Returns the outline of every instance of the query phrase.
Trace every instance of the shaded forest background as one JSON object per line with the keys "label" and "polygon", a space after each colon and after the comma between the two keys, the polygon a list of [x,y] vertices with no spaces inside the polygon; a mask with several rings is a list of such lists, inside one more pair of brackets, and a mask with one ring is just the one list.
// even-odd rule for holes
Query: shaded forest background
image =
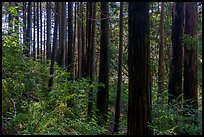
{"label": "shaded forest background", "polygon": [[[124,135],[147,134],[143,127],[147,128],[149,134],[160,135],[202,135],[202,2],[153,2],[142,4],[123,2],[2,2],[2,134],[10,134],[37,135],[41,134],[50,135]],[[140,114],[134,113],[134,102],[144,98],[144,106],[135,110],[142,110],[141,115],[147,115],[147,120],[136,122],[135,114],[141,120]],[[138,66],[137,58],[148,62],[140,64],[148,64],[148,70],[138,67],[141,71],[134,72],[134,65]],[[143,85],[133,83],[143,77],[143,73],[147,79]],[[178,71],[174,73],[173,66],[178,66]],[[195,64],[192,72],[185,68],[190,68]],[[185,26],[194,24],[195,28]],[[141,27],[137,34],[133,32]],[[141,93],[135,87],[141,87]],[[178,61],[178,65],[172,64]],[[130,115],[133,111],[134,116]],[[143,46],[134,46],[144,44]],[[144,38],[139,35],[143,34]]]}

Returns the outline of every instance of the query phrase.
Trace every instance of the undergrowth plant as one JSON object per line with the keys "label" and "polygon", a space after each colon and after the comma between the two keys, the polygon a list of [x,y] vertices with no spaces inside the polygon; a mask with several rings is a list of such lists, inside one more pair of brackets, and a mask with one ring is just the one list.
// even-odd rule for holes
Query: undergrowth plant
{"label": "undergrowth plant", "polygon": [[[49,77],[49,64],[43,64],[28,57],[23,54],[21,50],[21,46],[18,42],[16,45],[12,46],[12,37],[8,36],[7,39],[5,35],[5,39],[3,39],[3,48],[2,77],[2,125],[3,134],[12,134],[35,135],[43,134],[46,135],[80,135],[85,134],[90,135],[107,134],[108,132],[105,128],[97,125],[96,118],[94,117],[88,120],[87,117],[88,92],[91,88],[96,89],[100,84],[96,82],[92,82],[88,79],[83,79],[76,81],[68,81],[69,74],[64,69],[60,68],[55,64],[54,83],[51,92],[47,92],[47,88]],[[24,95],[30,95],[34,96],[39,99],[39,103],[26,96]]]}
{"label": "undergrowth plant", "polygon": [[[202,112],[199,108],[197,114],[190,113],[192,112],[192,107],[190,103],[188,107],[183,108],[184,101],[181,101],[182,95],[181,95],[171,103],[167,103],[161,98],[165,98],[167,94],[167,91],[163,92],[165,93],[160,94],[160,97],[162,97],[158,99],[153,101],[153,104],[152,109],[153,107],[152,116],[152,122],[150,125],[151,129],[152,128],[155,135],[200,135],[202,131],[202,121],[201,114]],[[195,121],[199,122],[197,123],[197,125]]]}

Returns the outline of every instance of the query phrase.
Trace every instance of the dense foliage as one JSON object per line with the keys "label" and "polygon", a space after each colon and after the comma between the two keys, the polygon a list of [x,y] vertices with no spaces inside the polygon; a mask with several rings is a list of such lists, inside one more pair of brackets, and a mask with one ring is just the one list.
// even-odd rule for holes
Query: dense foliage
{"label": "dense foliage", "polygon": [[[96,81],[91,82],[87,77],[80,80],[72,81],[67,80],[70,75],[66,70],[54,64],[55,72],[53,76],[53,86],[51,92],[48,92],[48,83],[50,76],[50,59],[47,63],[42,63],[37,59],[34,60],[30,57],[26,57],[21,50],[27,47],[18,41],[18,32],[14,32],[10,34],[2,36],[2,134],[32,135],[91,135],[112,134],[123,135],[127,134],[128,86],[127,61],[127,2],[124,6],[124,45],[122,79],[120,124],[118,133],[112,133],[114,121],[114,112],[117,82],[117,76],[119,29],[119,4],[111,1],[110,6],[111,25],[110,48],[110,59],[109,98],[108,121],[106,126],[98,126],[97,119],[95,112],[92,119],[87,118],[88,95],[89,89],[94,89],[93,112],[96,110],[96,93],[98,86],[104,86]],[[165,17],[164,21],[165,25],[165,40],[164,55],[165,65],[164,90],[159,99],[157,98],[158,92],[158,54],[159,50],[158,42],[159,14],[159,2],[151,2],[150,7],[151,12],[150,17],[150,63],[152,75],[152,121],[151,126],[155,135],[198,135],[202,134],[202,17],[198,17],[198,104],[198,113],[187,116],[190,108],[179,108],[181,102],[176,101],[169,106],[167,92],[168,88],[169,66],[169,53],[171,42],[171,15],[172,3],[165,3]],[[17,9],[22,7],[13,6],[6,10],[15,15]],[[98,29],[100,25],[98,23],[96,34],[98,37],[100,34]],[[98,47],[100,39],[96,38],[96,47]],[[198,122],[194,123],[195,118]],[[15,23],[17,23],[14,17]],[[98,48],[95,50],[98,52]]]}
{"label": "dense foliage", "polygon": [[[47,93],[47,83],[49,76],[49,64],[42,64],[29,58],[25,57],[22,52],[20,45],[16,43],[14,45],[12,36],[5,36],[3,39],[3,46],[2,50],[3,52],[2,89],[3,89],[2,96],[2,118],[3,134],[69,134],[77,135],[84,134],[104,134],[108,132],[105,128],[98,126],[94,117],[91,121],[87,121],[86,117],[87,101],[87,92],[90,87],[96,87],[99,85],[96,83],[90,84],[89,79],[83,79],[79,81],[67,81],[67,77],[69,74],[64,70],[60,68],[55,64],[54,84],[53,88],[51,92]],[[27,96],[31,96],[37,98],[36,100]]]}

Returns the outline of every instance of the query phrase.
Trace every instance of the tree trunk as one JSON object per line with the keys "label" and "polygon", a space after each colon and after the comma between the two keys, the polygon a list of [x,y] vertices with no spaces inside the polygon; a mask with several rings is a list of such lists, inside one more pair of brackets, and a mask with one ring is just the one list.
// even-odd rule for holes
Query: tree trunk
{"label": "tree trunk", "polygon": [[91,9],[90,4],[90,2],[86,2],[86,26],[85,30],[86,28],[86,32],[85,47],[86,51],[84,52],[86,52],[84,56],[84,66],[85,66],[83,70],[85,74],[84,75],[86,78],[89,74],[88,70],[89,72],[88,67],[89,66],[91,66],[87,63],[89,63],[89,59],[88,55],[89,57],[89,51],[88,53],[90,43],[89,45],[89,43],[90,39],[89,41],[90,35],[90,29],[91,31],[90,24],[90,7]]}
{"label": "tree trunk", "polygon": [[59,7],[59,3],[57,2],[55,2],[55,13],[54,11],[55,15],[55,21],[54,34],[53,41],[52,54],[51,58],[50,73],[50,77],[48,85],[48,92],[52,91],[51,90],[52,84],[53,86],[53,81],[54,67],[55,55],[57,44],[57,35],[58,21],[59,21],[58,18],[59,13],[58,11]]}
{"label": "tree trunk", "polygon": [[118,132],[119,125],[120,111],[120,105],[121,91],[122,75],[122,61],[123,45],[123,2],[120,2],[120,31],[119,38],[120,36],[119,43],[119,54],[118,61],[119,59],[118,64],[118,77],[117,92],[116,100],[115,113],[115,117],[114,132]]}
{"label": "tree trunk", "polygon": [[[87,53],[88,59],[87,58],[88,63],[87,61],[88,67],[87,65],[88,75],[86,75],[90,78],[91,82],[92,83],[95,79],[95,32],[96,26],[95,22],[96,16],[96,3],[94,2],[89,2],[89,7],[90,7],[88,12],[90,13],[88,17],[89,18],[89,22],[88,24],[90,29],[89,30],[88,34],[90,34],[88,38],[88,44]],[[89,91],[88,98],[88,113],[89,117],[92,117],[93,103],[93,89],[92,87]]]}
{"label": "tree trunk", "polygon": [[35,14],[36,10],[35,6],[35,2],[33,2],[34,7],[33,5],[34,10],[33,15],[33,58],[35,61],[35,53],[36,55],[35,46],[35,29],[36,15]]}
{"label": "tree trunk", "polygon": [[64,35],[63,33],[64,37],[64,46],[63,50],[64,48],[63,55],[63,65],[66,69],[67,68],[66,66],[65,59],[66,55],[67,57],[67,51],[66,53],[67,49],[67,25],[68,27],[67,22],[67,13],[66,15],[67,11],[66,13],[67,8],[67,4],[68,3],[64,2],[64,15],[62,16],[64,16],[63,20],[64,28]]}
{"label": "tree trunk", "polygon": [[198,82],[197,75],[197,67],[198,69],[197,62],[197,38],[197,3],[195,2],[186,2],[186,6],[185,27],[185,34],[187,35],[187,39],[191,39],[191,42],[185,43],[184,46],[184,99],[186,102],[186,104],[184,104],[184,107],[188,107],[186,106],[190,105],[190,101],[192,101],[192,108],[196,110],[192,110],[191,109],[192,113],[196,114],[198,109],[198,95],[197,86]]}
{"label": "tree trunk", "polygon": [[98,123],[100,125],[105,124],[106,121],[107,123],[108,107],[108,103],[109,79],[109,2],[101,2],[101,30],[100,53],[100,57],[99,76],[99,82],[105,85],[102,87],[101,85],[98,89],[97,96],[97,104],[98,114],[99,118],[100,116],[102,117],[97,120],[99,120]]}
{"label": "tree trunk", "polygon": [[85,72],[86,66],[86,45],[85,38],[86,40],[85,33],[85,20],[84,19],[86,18],[84,14],[85,11],[83,10],[86,9],[82,7],[84,7],[84,3],[86,2],[82,2],[80,7],[81,9],[81,18],[82,22],[81,29],[82,33],[81,31],[82,35],[82,77],[86,77],[86,70]]}
{"label": "tree trunk", "polygon": [[66,69],[68,68],[68,3],[66,3],[65,12],[65,34],[66,32],[65,37],[65,46],[64,57],[64,61]]}
{"label": "tree trunk", "polygon": [[158,94],[159,92],[158,98],[160,95],[164,90],[164,2],[161,2],[161,8],[160,17],[159,32],[160,39],[159,44],[159,61],[158,76]]}
{"label": "tree trunk", "polygon": [[84,67],[85,75],[86,76],[88,77],[90,73],[89,70],[90,72],[90,63],[89,65],[90,61],[90,51],[89,53],[90,49],[90,45],[91,41],[90,43],[91,29],[91,14],[92,14],[91,10],[92,6],[91,8],[91,2],[87,2],[86,6],[87,5],[86,17],[87,15],[86,20],[86,56],[84,65],[87,67]]}
{"label": "tree trunk", "polygon": [[27,35],[26,41],[27,49],[25,51],[25,55],[28,57],[30,54],[30,48],[31,42],[32,30],[30,29],[32,29],[31,25],[32,17],[32,10],[31,5],[32,7],[32,2],[28,2],[28,10],[27,8],[28,12],[27,26],[26,37]]}
{"label": "tree trunk", "polygon": [[73,48],[74,44],[73,41],[74,43],[73,38],[73,2],[69,2],[68,5],[68,64],[67,71],[71,73],[71,80],[74,80],[74,60],[73,55],[74,57]]}
{"label": "tree trunk", "polygon": [[73,32],[74,30],[73,39],[73,51],[72,49],[73,53],[72,51],[73,55],[73,79],[76,79],[77,75],[77,69],[76,71],[77,67],[77,63],[74,62],[75,58],[76,43],[77,29],[77,18],[76,20],[77,16],[76,18],[77,14],[76,16],[77,12],[77,4],[75,1],[74,12],[74,28]]}
{"label": "tree trunk", "polygon": [[40,51],[39,46],[40,42],[39,33],[39,4],[37,1],[37,59],[41,58],[40,57]]}
{"label": "tree trunk", "polygon": [[59,61],[59,66],[63,67],[64,65],[64,48],[65,44],[64,46],[65,38],[65,27],[66,29],[65,24],[65,16],[66,18],[65,14],[65,10],[66,4],[65,2],[61,2],[60,5],[61,5],[60,7],[61,11],[60,15],[61,13],[60,20],[60,28],[59,43],[60,43],[59,46],[59,59],[58,57]]}
{"label": "tree trunk", "polygon": [[44,64],[46,61],[46,38],[45,40],[46,34],[46,18],[44,13],[44,44],[43,45],[44,47],[43,50],[44,48],[43,52],[44,50],[43,55],[44,53],[43,60]]}
{"label": "tree trunk", "polygon": [[47,59],[51,59],[51,10],[50,8],[51,4],[50,6],[51,2],[47,2]]}
{"label": "tree trunk", "polygon": [[182,39],[184,28],[184,2],[174,2],[173,6],[172,23],[172,50],[173,54],[172,59],[170,63],[170,68],[169,87],[169,103],[172,103],[174,99],[176,99],[182,92],[182,66],[183,48]]}
{"label": "tree trunk", "polygon": [[81,26],[82,22],[81,24],[81,19],[80,4],[82,4],[78,2],[78,6],[77,4],[78,10],[78,21],[77,28],[78,32],[77,30],[78,34],[78,79],[81,79],[82,73],[82,46],[81,31]]}
{"label": "tree trunk", "polygon": [[131,2],[129,3],[128,12],[128,30],[129,34],[128,47],[128,60],[129,86],[128,91],[129,89],[128,104],[128,121],[127,134],[130,135],[150,135],[151,133],[150,127],[147,126],[149,125],[151,118],[150,93],[149,64],[149,10],[149,4],[146,2],[139,3],[137,2]]}
{"label": "tree trunk", "polygon": [[43,45],[42,42],[43,44],[42,39],[42,35],[43,37],[42,32],[43,34],[42,29],[42,2],[40,2],[40,39],[41,37],[40,44],[40,59],[42,64],[43,56],[43,50],[42,52],[43,48],[42,49]]}

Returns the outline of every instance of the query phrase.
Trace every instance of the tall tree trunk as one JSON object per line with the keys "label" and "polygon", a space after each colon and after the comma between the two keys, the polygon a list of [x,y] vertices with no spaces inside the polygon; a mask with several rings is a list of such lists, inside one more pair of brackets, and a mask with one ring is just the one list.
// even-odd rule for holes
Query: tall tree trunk
{"label": "tall tree trunk", "polygon": [[57,30],[59,21],[58,18],[59,13],[58,11],[59,7],[59,3],[57,2],[55,2],[55,13],[54,11],[55,15],[55,21],[54,34],[53,41],[52,54],[51,58],[50,73],[50,77],[48,85],[48,92],[50,92],[53,84],[53,80],[54,68],[55,55],[57,44]]}
{"label": "tall tree trunk", "polygon": [[35,53],[36,55],[35,46],[35,42],[36,44],[35,39],[35,29],[36,15],[35,14],[36,10],[35,6],[35,2],[33,2],[33,6],[34,4],[33,9],[34,9],[33,16],[33,58],[35,61]]}
{"label": "tall tree trunk", "polygon": [[64,57],[64,61],[66,69],[68,68],[68,4],[66,1],[65,14],[65,46]]}
{"label": "tall tree trunk", "polygon": [[61,11],[60,15],[61,13],[60,20],[60,28],[59,43],[60,43],[59,46],[59,59],[58,57],[59,61],[59,66],[61,66],[61,68],[64,64],[64,48],[65,34],[65,21],[64,21],[66,16],[65,15],[65,10],[66,4],[65,2],[61,2],[60,5],[61,5],[60,7]]}
{"label": "tall tree trunk", "polygon": [[46,60],[46,38],[45,40],[46,34],[46,22],[45,24],[46,20],[45,13],[44,15],[44,42],[43,40],[44,44],[43,42],[44,49],[43,47],[44,50],[43,51],[44,56],[43,57],[43,61],[45,64]]}
{"label": "tall tree trunk", "polygon": [[64,15],[62,16],[64,16],[63,20],[64,28],[64,35],[63,33],[64,37],[64,45],[63,58],[63,65],[66,69],[67,68],[65,62],[65,58],[67,55],[67,51],[66,53],[67,49],[67,25],[68,27],[67,22],[67,17],[66,19],[67,15],[66,12],[67,8],[67,4],[68,3],[64,2]]}
{"label": "tall tree trunk", "polygon": [[86,71],[85,73],[86,63],[86,46],[85,37],[86,39],[85,34],[85,22],[84,18],[85,20],[84,11],[85,13],[84,8],[85,10],[84,6],[85,4],[84,3],[86,2],[82,2],[80,7],[81,9],[81,17],[82,23],[81,27],[82,39],[82,77],[86,77]]}
{"label": "tall tree trunk", "polygon": [[47,2],[47,59],[51,59],[51,10],[50,6],[52,5],[50,5],[51,3],[52,2]]}
{"label": "tall tree trunk", "polygon": [[118,77],[117,92],[116,100],[115,113],[115,119],[114,128],[114,132],[118,132],[119,125],[120,111],[120,105],[121,91],[122,75],[122,61],[123,45],[123,2],[120,2],[120,30],[119,39],[120,37],[119,42],[119,54],[118,61],[119,59],[118,64]]}
{"label": "tall tree trunk", "polygon": [[43,44],[42,39],[43,35],[42,32],[43,34],[42,29],[42,2],[40,2],[40,39],[41,37],[40,44],[40,59],[42,63],[43,61]]}
{"label": "tall tree trunk", "polygon": [[78,6],[78,21],[77,28],[78,32],[77,30],[78,34],[78,79],[80,79],[82,75],[82,46],[81,31],[81,26],[82,22],[81,24],[81,19],[80,4],[82,3],[78,3],[77,8]]}
{"label": "tall tree trunk", "polygon": [[[88,25],[90,25],[90,29],[88,33],[89,35],[90,33],[88,40],[89,40],[88,45],[89,49],[88,47],[87,52],[88,57],[87,61],[90,61],[86,63],[88,63],[87,69],[88,71],[88,77],[90,78],[91,82],[92,83],[95,79],[95,36],[96,22],[95,24],[96,16],[96,2],[89,2],[90,5],[89,12],[90,13],[88,17],[89,19],[90,20]],[[92,117],[93,103],[93,89],[92,87],[89,91],[88,98],[88,113],[89,117]]]}
{"label": "tall tree trunk", "polygon": [[75,44],[73,40],[73,2],[68,2],[68,64],[67,71],[71,73],[71,80],[74,80],[74,56],[73,58],[74,54],[73,49]]}
{"label": "tall tree trunk", "polygon": [[[73,37],[73,53],[72,51],[73,55],[73,61],[74,61],[75,61],[75,56],[76,44],[77,30],[77,2],[75,2],[74,6],[75,4],[74,9],[74,28],[73,32],[74,30]],[[74,68],[73,69],[73,73],[74,79],[77,79],[77,66],[78,64],[74,62],[73,62],[73,66]]]}
{"label": "tall tree trunk", "polygon": [[[92,30],[91,35],[92,33],[91,38],[91,48],[90,52],[91,54],[90,59],[91,57],[90,62],[90,66],[91,64],[90,69],[90,79],[92,83],[95,79],[95,76],[96,72],[95,74],[96,69],[95,68],[96,66],[95,57],[96,59],[95,54],[95,42],[96,36],[95,38],[96,23],[96,6],[97,2],[92,2],[92,7],[93,5],[92,12],[93,18],[92,22],[92,26],[91,28]],[[91,89],[91,93],[90,95],[91,99],[90,102],[91,100],[90,106],[94,105],[93,104],[93,90],[95,89],[91,88],[90,91]],[[91,110],[93,109],[91,106]],[[91,115],[92,117],[92,114]]]}
{"label": "tall tree trunk", "polygon": [[129,89],[128,104],[128,121],[127,134],[130,135],[150,135],[151,133],[150,127],[148,125],[151,121],[150,92],[149,66],[149,10],[149,4],[146,2],[139,3],[137,2],[131,2],[129,3],[128,12],[128,30],[129,34],[128,45],[128,60],[129,86],[128,91]]}
{"label": "tall tree trunk", "polygon": [[87,67],[84,67],[85,75],[86,76],[88,77],[90,73],[89,70],[90,72],[90,63],[89,65],[90,61],[90,51],[89,53],[90,49],[90,45],[91,41],[90,43],[91,29],[91,14],[92,14],[91,10],[92,6],[91,8],[91,2],[87,2],[86,4],[87,6],[86,17],[87,15],[86,20],[86,52],[85,61],[84,65]]}
{"label": "tall tree trunk", "polygon": [[28,10],[27,8],[28,12],[27,26],[26,37],[27,35],[26,42],[27,47],[25,51],[25,55],[28,57],[30,53],[31,38],[32,34],[32,30],[30,29],[32,29],[31,25],[32,15],[32,10],[31,5],[32,7],[32,2],[28,2]]}
{"label": "tall tree trunk", "polygon": [[77,67],[77,63],[74,63],[75,59],[75,53],[76,47],[76,43],[77,29],[77,4],[75,1],[74,12],[74,28],[73,32],[74,30],[73,37],[73,79],[77,79],[77,69],[76,71]]}
{"label": "tall tree trunk", "polygon": [[191,113],[195,113],[196,114],[197,109],[198,111],[198,95],[197,86],[198,82],[197,75],[197,67],[198,69],[197,62],[197,38],[197,2],[186,2],[186,7],[185,12],[186,10],[185,23],[185,33],[187,37],[186,39],[191,39],[191,42],[185,43],[184,46],[184,99],[186,102],[186,104],[184,104],[184,107],[187,107],[189,104],[190,106],[190,101],[192,101],[192,108],[193,108]]}
{"label": "tall tree trunk", "polygon": [[105,85],[102,87],[101,85],[98,89],[97,96],[97,102],[98,116],[103,116],[101,117],[103,118],[99,119],[98,124],[101,125],[107,122],[108,108],[108,104],[109,80],[109,2],[101,2],[101,30],[100,49],[100,57],[99,76],[99,82]]}
{"label": "tall tree trunk", "polygon": [[88,59],[89,59],[88,57],[89,53],[88,55],[89,51],[88,53],[89,47],[89,43],[90,39],[89,41],[90,35],[90,29],[91,31],[90,26],[90,7],[91,9],[90,4],[90,2],[86,2],[86,16],[85,20],[86,18],[85,22],[86,20],[86,24],[85,28],[86,26],[85,30],[86,34],[84,35],[86,35],[85,42],[85,50],[86,50],[85,52],[83,65],[86,66],[83,70],[85,74],[83,75],[86,77],[87,77],[89,73],[88,70],[88,65],[89,67],[88,61],[89,63]]}
{"label": "tall tree trunk", "polygon": [[158,98],[160,95],[164,90],[164,2],[161,2],[161,8],[160,17],[159,32],[160,41],[159,42],[159,61],[158,76],[158,94],[159,92]]}
{"label": "tall tree trunk", "polygon": [[182,69],[183,49],[182,38],[184,30],[184,2],[174,2],[173,6],[172,23],[172,50],[173,54],[172,59],[170,63],[170,68],[169,87],[169,103],[172,103],[173,99],[176,99],[182,92]]}
{"label": "tall tree trunk", "polygon": [[[86,68],[85,76],[88,78],[90,78],[90,67],[91,67],[90,63],[92,51],[91,50],[91,32],[92,34],[91,30],[92,31],[91,27],[92,21],[92,7],[93,9],[92,4],[92,2],[87,2],[87,24],[86,29],[87,33],[86,31],[87,37],[86,35],[87,40],[86,51],[86,60],[84,61],[87,61],[86,64],[84,62],[84,65],[86,65],[86,67],[84,67],[84,72]],[[92,108],[93,106],[92,101],[93,97],[92,99],[93,96],[92,95],[93,91],[91,90],[89,90],[88,93],[88,115],[90,119],[92,116]]]}
{"label": "tall tree trunk", "polygon": [[37,59],[41,58],[40,57],[40,49],[39,48],[40,40],[39,36],[40,38],[39,33],[39,4],[37,1]]}

